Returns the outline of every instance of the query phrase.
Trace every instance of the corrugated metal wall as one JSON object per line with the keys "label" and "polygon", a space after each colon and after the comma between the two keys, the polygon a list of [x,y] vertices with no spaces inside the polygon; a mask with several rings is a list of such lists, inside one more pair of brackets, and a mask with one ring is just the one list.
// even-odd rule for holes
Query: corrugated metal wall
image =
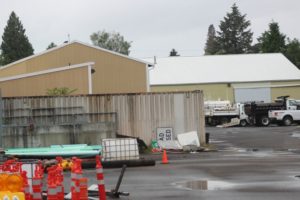
{"label": "corrugated metal wall", "polygon": [[[25,134],[27,136],[33,135],[38,138],[41,133],[37,131],[42,128],[42,134],[53,135],[58,128],[61,132],[63,126],[75,127],[78,135],[82,131],[87,131],[78,128],[85,124],[86,126],[97,123],[105,123],[104,130],[92,130],[95,132],[113,131],[115,129],[117,134],[129,136],[139,137],[149,144],[152,139],[156,139],[156,129],[160,127],[171,127],[175,135],[185,132],[192,131],[198,131],[201,143],[205,143],[205,128],[203,104],[203,95],[202,91],[189,91],[187,92],[149,93],[129,94],[88,95],[82,96],[44,97],[3,98],[4,112],[4,116],[3,120],[4,124],[3,134],[8,141],[3,141],[5,146],[17,145],[22,146],[21,142],[17,141],[13,142],[7,142],[10,140],[17,140],[13,137],[20,137]],[[63,140],[64,143],[85,143],[75,134],[73,140],[69,138]],[[29,141],[25,146],[36,146],[35,142]],[[56,141],[54,137],[51,141],[54,144],[61,144],[62,141]],[[112,129],[106,128],[110,122],[115,125]],[[92,143],[100,143],[100,140],[91,138]],[[40,139],[38,145],[42,146],[47,145]],[[107,134],[100,138],[112,136],[114,134]],[[45,127],[49,131],[45,133]],[[13,133],[22,133],[17,135]]]}

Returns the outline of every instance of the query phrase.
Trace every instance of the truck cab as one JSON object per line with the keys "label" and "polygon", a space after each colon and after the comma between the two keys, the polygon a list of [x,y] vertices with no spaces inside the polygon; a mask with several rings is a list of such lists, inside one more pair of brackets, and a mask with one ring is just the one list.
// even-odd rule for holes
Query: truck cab
{"label": "truck cab", "polygon": [[289,98],[286,102],[286,109],[289,110],[300,110],[300,100],[290,99]]}
{"label": "truck cab", "polygon": [[247,126],[245,125],[250,124],[250,122],[248,116],[245,112],[245,104],[241,103],[237,103],[236,105],[238,109],[239,113],[240,125],[243,126]]}
{"label": "truck cab", "polygon": [[286,102],[285,109],[279,110],[270,110],[268,114],[270,119],[280,124],[287,126],[291,125],[294,121],[300,121],[300,100],[291,99],[287,99]]}

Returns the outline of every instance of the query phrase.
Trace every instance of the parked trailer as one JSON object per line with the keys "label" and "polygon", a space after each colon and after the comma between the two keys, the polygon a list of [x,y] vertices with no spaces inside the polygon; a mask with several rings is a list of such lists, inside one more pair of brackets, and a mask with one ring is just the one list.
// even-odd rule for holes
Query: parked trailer
{"label": "parked trailer", "polygon": [[236,118],[240,119],[240,125],[245,127],[248,123],[248,118],[244,111],[244,104],[239,103],[232,106],[229,101],[208,101],[204,103],[205,107],[205,116],[206,124],[214,126],[227,123],[231,121],[231,119]]}

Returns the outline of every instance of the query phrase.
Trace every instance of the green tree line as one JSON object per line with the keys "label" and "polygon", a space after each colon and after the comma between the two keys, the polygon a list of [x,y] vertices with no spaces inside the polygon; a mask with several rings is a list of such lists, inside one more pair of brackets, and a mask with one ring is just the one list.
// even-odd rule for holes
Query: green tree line
{"label": "green tree line", "polygon": [[208,28],[208,32],[205,46],[204,50],[206,55],[231,54],[263,53],[281,53],[285,55],[290,61],[300,69],[300,44],[299,40],[295,38],[293,39],[288,38],[285,34],[281,33],[280,28],[278,23],[273,21],[269,23],[268,29],[261,34],[257,39],[257,43],[253,44],[253,33],[250,28],[251,22],[246,19],[246,14],[242,14],[236,4],[232,4],[231,11],[227,13],[225,17],[220,22],[219,27],[219,31],[216,31],[212,23]]}

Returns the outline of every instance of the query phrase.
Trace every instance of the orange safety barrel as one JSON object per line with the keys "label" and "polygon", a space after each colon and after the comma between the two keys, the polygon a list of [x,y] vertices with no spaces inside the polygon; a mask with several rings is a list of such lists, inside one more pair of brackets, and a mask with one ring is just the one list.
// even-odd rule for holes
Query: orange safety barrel
{"label": "orange safety barrel", "polygon": [[5,191],[9,190],[7,189],[7,185],[6,180],[9,175],[6,173],[1,173],[0,176],[0,191]]}
{"label": "orange safety barrel", "polygon": [[23,180],[21,176],[17,174],[10,174],[7,178],[5,182],[6,182],[7,186],[7,189],[11,192],[21,192],[23,187]]}

